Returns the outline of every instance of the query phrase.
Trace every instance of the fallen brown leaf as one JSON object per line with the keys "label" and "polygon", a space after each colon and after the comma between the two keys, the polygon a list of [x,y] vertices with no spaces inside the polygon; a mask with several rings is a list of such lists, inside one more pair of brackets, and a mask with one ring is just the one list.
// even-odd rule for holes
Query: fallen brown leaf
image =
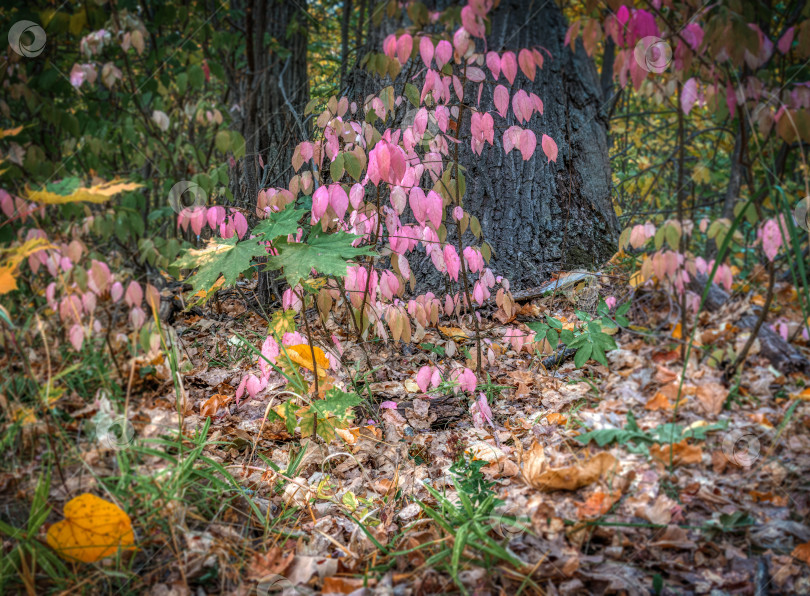
{"label": "fallen brown leaf", "polygon": [[606,452],[601,452],[589,459],[568,467],[551,468],[540,444],[535,442],[525,456],[523,471],[524,478],[528,484],[542,491],[563,490],[576,490],[597,481],[600,477],[616,467],[618,462],[614,456]]}
{"label": "fallen brown leaf", "polygon": [[200,415],[203,417],[214,417],[219,409],[225,406],[232,401],[233,397],[218,393],[212,396],[200,405]]}
{"label": "fallen brown leaf", "polygon": [[710,382],[697,386],[696,395],[698,400],[706,413],[716,416],[722,411],[729,391],[721,384],[716,382]]}

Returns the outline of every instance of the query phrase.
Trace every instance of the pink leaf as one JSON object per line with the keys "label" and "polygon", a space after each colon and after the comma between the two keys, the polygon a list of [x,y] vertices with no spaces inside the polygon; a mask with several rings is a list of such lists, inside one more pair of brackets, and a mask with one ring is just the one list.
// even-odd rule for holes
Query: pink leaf
{"label": "pink leaf", "polygon": [[416,383],[422,393],[426,392],[429,387],[430,382],[433,371],[433,366],[424,366],[420,368],[417,374]]}
{"label": "pink leaf", "polygon": [[420,55],[426,67],[430,68],[431,62],[433,58],[435,50],[433,43],[429,37],[423,36],[420,40],[419,51],[420,49]]}
{"label": "pink leaf", "polygon": [[490,407],[488,403],[486,395],[482,391],[477,402],[478,409],[482,416],[491,424],[492,422],[492,412]]}
{"label": "pink leaf", "polygon": [[779,40],[777,44],[778,49],[784,56],[789,52],[792,45],[793,40],[795,31],[795,27],[792,26],[786,30],[786,31]]}
{"label": "pink leaf", "polygon": [[517,74],[517,61],[514,52],[505,52],[501,59],[501,70],[511,86],[513,83]]}
{"label": "pink leaf", "polygon": [[110,291],[111,295],[111,299],[116,303],[120,300],[124,293],[123,285],[119,282],[115,282],[112,286]]}
{"label": "pink leaf", "polygon": [[125,301],[129,307],[137,307],[142,303],[143,297],[143,292],[140,285],[135,281],[131,281],[127,288],[125,296]]}
{"label": "pink leaf", "polygon": [[524,48],[519,52],[518,59],[521,69],[528,79],[534,81],[536,73],[536,64],[533,55],[530,50]]}
{"label": "pink leaf", "polygon": [[427,195],[427,217],[433,225],[435,229],[438,229],[441,224],[443,217],[443,202],[441,196],[436,192],[431,190]]}
{"label": "pink leaf", "polygon": [[408,60],[411,54],[413,47],[413,39],[411,35],[406,33],[399,38],[396,43],[396,54],[399,62],[404,65]]}
{"label": "pink leaf", "polygon": [[461,263],[460,258],[454,247],[448,244],[444,246],[443,254],[448,273],[453,281],[458,281],[458,276],[460,271]]}
{"label": "pink leaf", "polygon": [[247,232],[248,228],[248,223],[244,215],[241,212],[237,211],[232,214],[234,227],[237,234],[240,239],[244,237]]}
{"label": "pink leaf", "polygon": [[268,336],[263,343],[261,351],[262,357],[259,358],[259,365],[264,378],[268,377],[272,368],[267,361],[268,360],[274,364],[280,353],[280,349],[276,341],[272,336]]}
{"label": "pink leaf", "polygon": [[349,199],[351,204],[354,209],[359,209],[363,203],[364,198],[365,194],[365,190],[363,186],[359,183],[355,183],[350,190],[349,195]]}
{"label": "pink leaf", "polygon": [[327,186],[321,186],[313,193],[312,200],[312,219],[313,223],[319,221],[326,212],[329,205],[329,194]]}
{"label": "pink leaf", "polygon": [[396,410],[397,408],[397,403],[393,401],[387,400],[380,403],[380,408],[385,409],[391,409]]}
{"label": "pink leaf", "polygon": [[343,188],[340,184],[332,184],[329,188],[329,203],[340,221],[343,219],[348,208],[349,200],[348,196]]}
{"label": "pink leaf", "polygon": [[524,160],[530,159],[536,149],[537,143],[536,137],[533,131],[524,129],[520,137],[518,149],[520,150]]}
{"label": "pink leaf", "polygon": [[495,52],[488,52],[486,56],[486,63],[492,74],[496,82],[500,75],[501,69],[501,60],[499,55]]}
{"label": "pink leaf", "polygon": [[528,122],[531,118],[533,111],[533,106],[532,101],[524,90],[521,89],[514,94],[512,101],[512,109],[519,123]]}
{"label": "pink leaf", "polygon": [[681,97],[681,108],[687,116],[697,101],[698,97],[697,84],[697,80],[692,76],[683,86]]}
{"label": "pink leaf", "polygon": [[556,143],[549,135],[543,134],[541,143],[544,152],[548,159],[547,163],[554,161],[556,164],[558,153],[558,148]]}
{"label": "pink leaf", "polygon": [[497,85],[493,94],[493,98],[496,109],[501,117],[506,117],[508,111],[509,101],[509,93],[506,87],[502,85]]}
{"label": "pink leaf", "polygon": [[84,336],[84,331],[82,326],[78,324],[74,324],[71,328],[69,332],[69,339],[75,351],[79,351],[82,347]]}
{"label": "pink leaf", "polygon": [[453,53],[453,46],[446,40],[442,40],[437,44],[434,56],[438,68],[440,69],[450,61]]}
{"label": "pink leaf", "polygon": [[215,231],[220,225],[225,218],[226,215],[225,208],[221,206],[214,206],[209,208],[206,214],[207,221],[210,228]]}
{"label": "pink leaf", "polygon": [[773,262],[779,250],[783,243],[781,234],[778,223],[774,220],[770,219],[763,224],[759,231],[758,235],[765,253],[769,261]]}

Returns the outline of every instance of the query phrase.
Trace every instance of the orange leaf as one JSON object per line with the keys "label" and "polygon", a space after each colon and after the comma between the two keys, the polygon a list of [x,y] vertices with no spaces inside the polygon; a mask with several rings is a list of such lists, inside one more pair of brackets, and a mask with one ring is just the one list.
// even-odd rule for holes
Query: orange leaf
{"label": "orange leaf", "polygon": [[551,412],[553,413],[548,414],[546,418],[549,424],[563,425],[567,423],[566,417],[561,414],[556,412]]}
{"label": "orange leaf", "polygon": [[670,463],[670,455],[674,466],[700,463],[702,459],[702,451],[700,447],[696,445],[689,445],[686,439],[671,445],[652,445],[650,448],[650,454],[653,458],[658,460],[668,466]]}
{"label": "orange leaf", "polygon": [[293,362],[309,370],[314,370],[315,366],[313,365],[312,354],[314,350],[315,358],[315,364],[317,364],[318,372],[319,376],[324,376],[329,366],[329,362],[323,350],[316,346],[312,346],[305,344],[290,346],[286,348],[290,358]]}
{"label": "orange leaf", "polygon": [[671,403],[663,393],[659,391],[654,397],[647,401],[645,405],[645,409],[653,411],[658,410],[669,410],[673,409],[673,405]]}
{"label": "orange leaf", "polygon": [[548,462],[541,444],[534,442],[532,446],[527,452],[523,462],[523,476],[528,484],[542,491],[565,490],[575,490],[595,482],[601,477],[607,475],[617,467],[618,462],[614,456],[606,452],[601,452],[586,460],[578,461],[573,465],[566,467],[552,468]]}
{"label": "orange leaf", "polygon": [[223,394],[214,394],[200,406],[200,415],[204,417],[211,417],[215,416],[218,410],[228,404],[233,398]]}
{"label": "orange leaf", "polygon": [[134,548],[134,534],[129,516],[115,504],[89,493],[85,493],[70,500],[64,507],[65,520],[55,523],[47,530],[47,543],[64,559],[92,563],[116,553],[120,547],[129,550]]}
{"label": "orange leaf", "polygon": [[795,547],[791,554],[794,557],[800,560],[809,565],[810,565],[810,542],[801,544]]}
{"label": "orange leaf", "polygon": [[576,503],[578,515],[579,519],[591,519],[600,517],[606,514],[619,499],[621,497],[621,493],[617,491],[609,494],[601,491],[596,491],[584,503]]}

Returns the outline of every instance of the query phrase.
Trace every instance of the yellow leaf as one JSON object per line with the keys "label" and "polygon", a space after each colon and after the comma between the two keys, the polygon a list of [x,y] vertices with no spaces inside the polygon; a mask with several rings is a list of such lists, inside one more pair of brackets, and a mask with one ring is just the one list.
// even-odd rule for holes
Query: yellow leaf
{"label": "yellow leaf", "polygon": [[65,520],[52,524],[47,533],[47,543],[64,559],[92,563],[114,554],[118,551],[119,547],[127,550],[134,549],[134,534],[129,516],[115,504],[89,493],[85,493],[70,500],[64,507]]}
{"label": "yellow leaf", "polygon": [[454,341],[466,341],[468,338],[467,334],[461,329],[456,327],[443,326],[439,326],[438,328],[440,332],[448,338]]}
{"label": "yellow leaf", "polygon": [[312,351],[314,351],[319,376],[324,376],[329,366],[329,362],[323,350],[316,346],[310,346],[306,344],[298,344],[300,345],[288,346],[286,349],[291,360],[295,363],[309,370],[314,370],[312,358]]}
{"label": "yellow leaf", "polygon": [[23,130],[23,126],[18,126],[18,127],[11,129],[0,130],[0,139],[7,137],[12,137],[17,135]]}
{"label": "yellow leaf", "polygon": [[7,293],[17,288],[16,280],[17,274],[17,267],[21,261],[30,255],[43,249],[54,248],[44,238],[33,238],[21,245],[4,251],[0,248],[0,255],[2,255],[2,261],[0,261],[0,295]]}
{"label": "yellow leaf", "polygon": [[133,182],[127,182],[117,179],[90,187],[82,187],[78,188],[68,195],[61,195],[45,190],[33,191],[35,190],[26,189],[28,199],[35,202],[46,204],[63,204],[84,201],[95,203],[102,203],[107,201],[113,196],[122,192],[135,190],[143,185]]}
{"label": "yellow leaf", "polygon": [[634,273],[630,278],[628,283],[631,287],[635,288],[641,285],[645,280],[642,274],[641,270]]}

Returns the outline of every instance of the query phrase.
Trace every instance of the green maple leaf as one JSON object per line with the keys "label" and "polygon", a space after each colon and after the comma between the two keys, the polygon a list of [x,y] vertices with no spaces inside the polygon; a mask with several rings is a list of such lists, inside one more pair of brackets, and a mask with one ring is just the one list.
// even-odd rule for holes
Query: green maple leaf
{"label": "green maple leaf", "polygon": [[279,255],[268,258],[268,269],[283,269],[285,278],[292,288],[302,280],[309,277],[312,268],[324,275],[341,277],[345,276],[349,260],[358,256],[375,254],[367,247],[353,247],[351,243],[357,239],[356,235],[343,232],[323,233],[315,229],[304,243],[291,243],[282,238],[273,245],[278,249]]}
{"label": "green maple leaf", "polygon": [[252,230],[253,238],[238,241],[235,235],[230,239],[209,243],[204,249],[189,249],[177,262],[176,266],[182,269],[200,268],[190,280],[195,293],[201,290],[209,290],[221,275],[224,277],[224,286],[232,285],[241,274],[251,267],[252,258],[267,256],[267,251],[264,242],[275,239],[280,236],[297,233],[298,221],[305,212],[302,210],[286,209],[280,212],[272,213]]}

